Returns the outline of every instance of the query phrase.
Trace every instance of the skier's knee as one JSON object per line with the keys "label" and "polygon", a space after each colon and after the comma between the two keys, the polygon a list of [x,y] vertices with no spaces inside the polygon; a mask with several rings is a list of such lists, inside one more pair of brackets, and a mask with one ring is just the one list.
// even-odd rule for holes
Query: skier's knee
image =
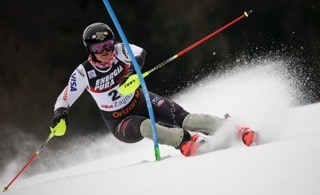
{"label": "skier's knee", "polygon": [[213,134],[222,124],[224,121],[224,119],[214,116],[206,114],[197,114],[191,113],[185,117],[182,124],[182,128],[192,131],[203,131],[203,133],[209,134]]}
{"label": "skier's knee", "polygon": [[[156,124],[156,127],[158,135],[158,142],[161,144],[163,144],[175,147],[175,148],[179,147],[179,146],[185,137],[185,130],[182,129],[177,127],[173,127],[171,128]],[[153,139],[152,125],[150,119],[147,119],[142,122],[140,127],[140,131],[143,137],[146,137],[150,139]]]}

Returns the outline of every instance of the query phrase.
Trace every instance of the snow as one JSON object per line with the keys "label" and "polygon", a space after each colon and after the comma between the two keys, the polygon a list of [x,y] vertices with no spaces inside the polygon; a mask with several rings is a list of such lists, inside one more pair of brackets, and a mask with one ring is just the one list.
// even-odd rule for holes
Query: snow
{"label": "snow", "polygon": [[[172,98],[178,102],[185,108],[191,112],[206,113],[221,116],[228,112],[240,123],[251,127],[259,131],[259,144],[252,147],[247,147],[240,143],[231,131],[220,131],[212,139],[210,143],[215,151],[192,157],[183,157],[180,152],[170,147],[160,145],[161,155],[163,159],[159,161],[154,161],[153,142],[147,139],[135,144],[126,144],[118,143],[112,136],[107,136],[92,144],[88,153],[93,153],[98,144],[101,158],[93,159],[89,162],[83,163],[48,173],[27,177],[18,178],[6,193],[12,195],[47,194],[45,195],[70,194],[84,195],[91,194],[198,194],[291,194],[306,194],[311,195],[320,194],[320,141],[319,121],[320,111],[320,104],[295,106],[301,95],[296,87],[296,79],[291,77],[286,68],[286,61],[280,61],[272,60],[255,62],[250,66],[231,71],[216,77],[207,78]],[[15,176],[19,169],[8,168],[5,178],[0,177],[0,184],[4,186]],[[120,151],[102,155],[101,147],[107,147],[109,142]],[[36,160],[41,162],[41,153]],[[90,155],[85,151],[83,155]]]}

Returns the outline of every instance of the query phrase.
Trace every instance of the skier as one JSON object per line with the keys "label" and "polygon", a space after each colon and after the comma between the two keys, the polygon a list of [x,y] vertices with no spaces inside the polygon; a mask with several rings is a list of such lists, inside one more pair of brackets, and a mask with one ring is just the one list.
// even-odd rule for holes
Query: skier
{"label": "skier", "polygon": [[[153,139],[152,130],[152,125],[149,117],[145,99],[143,94],[140,88],[128,95],[122,95],[117,90],[121,84],[125,82],[130,75],[134,74],[134,69],[124,44],[115,42],[115,36],[111,29],[105,23],[94,23],[85,28],[83,35],[83,42],[89,54],[88,59],[77,67],[71,75],[69,79],[68,84],[58,97],[54,107],[54,115],[51,124],[53,130],[63,119],[67,121],[69,109],[82,93],[85,89],[91,94],[100,110],[103,118],[108,128],[116,138],[125,143],[132,143],[137,142],[145,138]],[[202,143],[206,141],[206,136],[196,132],[198,131],[211,136],[224,123],[225,119],[210,115],[190,113],[185,110],[179,105],[173,101],[153,93],[149,92],[150,99],[151,99],[156,121],[156,127],[158,134],[158,143],[168,145],[180,150],[186,156],[195,154],[189,151],[193,146],[192,151],[196,150],[194,143]],[[145,61],[146,51],[140,47],[132,44],[130,46],[138,63],[142,67]],[[251,144],[251,135],[248,143]]]}

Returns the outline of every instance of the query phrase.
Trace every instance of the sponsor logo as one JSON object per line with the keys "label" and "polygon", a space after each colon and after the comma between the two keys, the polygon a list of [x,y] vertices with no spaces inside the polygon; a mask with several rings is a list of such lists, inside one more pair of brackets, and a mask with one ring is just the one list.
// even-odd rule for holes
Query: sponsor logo
{"label": "sponsor logo", "polygon": [[126,88],[135,83],[135,80],[133,80],[128,83],[123,86]]}
{"label": "sponsor logo", "polygon": [[132,96],[130,95],[128,96],[127,96],[123,99],[122,99],[119,101],[114,102],[114,106],[117,107],[121,106],[122,105],[126,105],[128,103]]}
{"label": "sponsor logo", "polygon": [[107,109],[115,107],[112,105],[101,105],[101,107]]}
{"label": "sponsor logo", "polygon": [[68,95],[68,86],[67,86],[64,91],[63,96],[63,100],[65,100],[66,102]]}
{"label": "sponsor logo", "polygon": [[120,110],[112,113],[112,116],[115,118],[120,118],[126,115],[135,108],[138,102],[138,100],[137,100],[140,96],[140,95],[139,91],[136,91],[135,95],[136,99],[133,100],[127,107],[123,108]]}
{"label": "sponsor logo", "polygon": [[159,97],[156,97],[152,99],[152,103],[157,106],[159,107],[164,103],[164,99],[160,99]]}
{"label": "sponsor logo", "polygon": [[77,85],[76,80],[76,75],[75,77],[76,73],[75,73],[71,75],[70,82],[70,91],[77,91],[77,87],[76,89]]}
{"label": "sponsor logo", "polygon": [[102,90],[106,89],[115,84],[114,77],[115,77],[120,73],[123,71],[123,67],[119,66],[115,69],[115,70],[106,76],[102,78],[96,80],[96,85],[95,83],[94,91],[101,90]]}
{"label": "sponsor logo", "polygon": [[114,112],[112,113],[114,114],[112,114],[114,118],[118,118],[122,117],[126,115],[132,110],[134,109],[137,103],[137,100],[134,100],[128,107],[124,108],[123,107],[120,111]]}
{"label": "sponsor logo", "polygon": [[127,53],[125,49],[125,45],[123,43],[121,46],[122,48],[122,52],[127,59],[129,59],[129,55],[128,57]]}
{"label": "sponsor logo", "polygon": [[96,34],[94,35],[92,35],[92,39],[100,40],[101,41],[105,39],[109,33],[107,32],[109,31],[106,31],[102,32],[96,32]]}
{"label": "sponsor logo", "polygon": [[173,124],[177,125],[178,124],[176,120],[176,113],[175,115],[176,110],[175,105],[172,101],[169,101],[170,106],[171,106],[170,110],[172,118]]}
{"label": "sponsor logo", "polygon": [[89,79],[96,77],[96,74],[94,70],[91,70],[87,72],[88,74]]}

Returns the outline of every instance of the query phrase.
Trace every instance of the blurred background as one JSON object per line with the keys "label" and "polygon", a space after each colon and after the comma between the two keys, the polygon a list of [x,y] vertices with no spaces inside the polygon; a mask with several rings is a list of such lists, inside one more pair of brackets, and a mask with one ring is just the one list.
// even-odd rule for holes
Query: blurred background
{"label": "blurred background", "polygon": [[[319,83],[320,63],[320,2],[315,0],[290,0],[249,1],[187,0],[141,0],[137,1],[109,0],[129,41],[144,48],[148,52],[143,72],[150,69],[222,26],[243,14],[243,11],[254,10],[249,18],[242,20],[196,48],[147,77],[146,82],[149,90],[164,96],[169,97],[205,77],[223,72],[251,59],[266,56],[285,57],[293,60],[291,66],[299,75],[305,96],[301,104],[318,102],[320,100]],[[0,166],[25,152],[29,157],[39,143],[30,143],[26,140],[45,140],[49,134],[49,125],[52,117],[55,100],[67,84],[69,76],[78,65],[86,60],[88,55],[82,43],[82,34],[85,27],[94,22],[103,22],[109,25],[117,36],[117,40],[121,41],[102,0],[67,0],[63,1],[45,0],[21,1],[20,0],[2,1],[0,41],[3,46],[0,55]],[[108,132],[102,120],[98,109],[88,93],[84,93],[70,110],[69,128],[66,136],[53,141],[50,146],[68,144],[68,140],[80,135],[104,134]]]}

